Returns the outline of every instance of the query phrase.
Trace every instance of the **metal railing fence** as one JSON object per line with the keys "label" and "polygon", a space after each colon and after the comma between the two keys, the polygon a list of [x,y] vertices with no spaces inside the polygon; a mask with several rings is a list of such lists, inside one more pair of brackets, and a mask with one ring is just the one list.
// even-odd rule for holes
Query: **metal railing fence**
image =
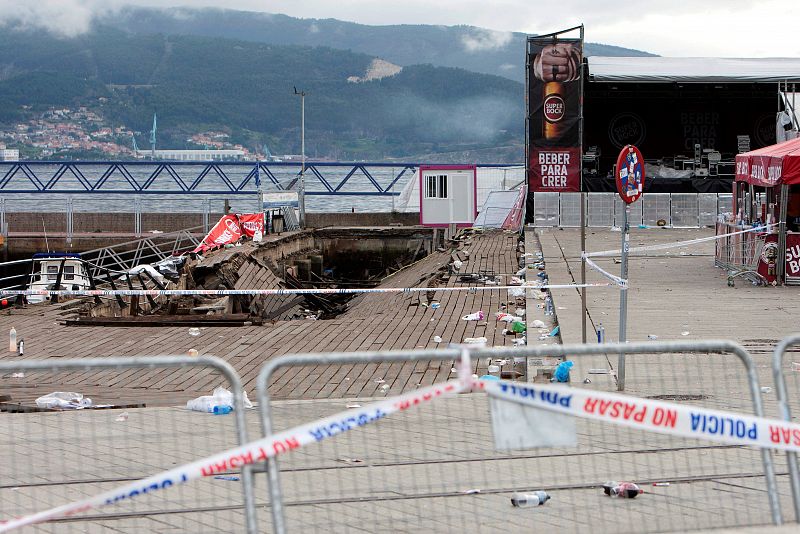
{"label": "metal railing fence", "polygon": [[[800,398],[800,362],[790,361],[787,368],[785,360],[786,353],[793,347],[800,345],[800,334],[795,334],[782,339],[774,350],[772,361],[772,370],[778,402],[778,416],[785,421],[793,421],[790,406],[793,397]],[[800,471],[798,464],[797,453],[789,451],[786,454],[791,488],[793,505],[796,521],[800,523]],[[795,443],[800,443],[800,435],[792,438]],[[787,375],[791,378],[787,383]]]}
{"label": "metal railing fence", "polygon": [[[31,386],[59,391],[77,391],[94,398],[94,404],[111,403],[129,408],[107,409],[81,409],[27,413],[0,413],[0,515],[7,519],[74,501],[79,497],[97,493],[191,461],[199,457],[248,441],[241,380],[230,364],[216,357],[154,356],[145,357],[27,360],[0,362],[0,372],[6,384],[3,390],[22,400]],[[254,497],[250,468],[223,478],[186,485],[158,495],[139,495],[88,514],[78,514],[52,525],[58,532],[113,529],[114,523],[124,519],[127,526],[142,532],[155,530],[166,523],[187,532],[236,530],[256,532]],[[233,393],[234,411],[229,417],[198,413],[174,406],[191,398],[159,397],[157,392],[149,394],[155,403],[168,406],[137,410],[146,403],[124,399],[148,399],[148,394],[141,394],[143,385],[190,372],[197,374],[216,372],[225,386]],[[13,405],[6,403],[5,410],[26,411],[35,404],[30,400]]]}
{"label": "metal railing fence", "polygon": [[127,271],[144,264],[153,264],[174,256],[191,251],[199,244],[202,237],[208,230],[203,225],[174,232],[155,234],[149,237],[91,250],[81,253],[81,258],[86,262],[91,275],[97,277],[107,270],[118,271]]}
{"label": "metal railing fence", "polygon": [[[595,531],[648,530],[674,530],[782,522],[775,472],[770,451],[710,444],[698,440],[630,430],[577,419],[577,447],[544,446],[535,450],[492,451],[492,425],[483,396],[474,394],[438,401],[348,432],[267,465],[275,533],[325,526],[337,531],[343,518],[355,525],[381,515],[397,529],[410,528],[407,517],[432,530],[444,531],[478,525],[513,526],[532,519],[512,516],[506,498],[516,489],[544,489],[558,494],[559,504],[539,520],[559,530],[584,530],[590,523]],[[553,366],[565,356],[575,360],[573,386],[616,392],[616,373],[609,357],[621,353],[633,355],[626,363],[626,394],[682,402],[764,416],[759,385],[752,358],[739,344],[723,341],[665,342],[569,346],[553,345],[507,349],[477,349],[468,351],[473,371],[487,368],[489,358],[497,363],[522,358]],[[379,398],[396,391],[397,376],[403,389],[414,389],[413,382],[427,375],[442,378],[456,375],[452,366],[461,353],[458,349],[441,350],[288,355],[271,360],[262,368],[256,383],[264,435],[275,432],[274,416],[289,424],[331,412],[332,406],[314,414],[313,403],[270,404],[269,386],[275,377],[283,388],[306,384],[309,379],[341,381],[351,376]],[[622,512],[626,519],[595,510],[593,488],[618,477],[668,485],[671,490],[647,490],[658,494],[645,510]],[[768,506],[743,508],[728,501],[717,485],[751,485],[762,479],[767,490],[743,491],[741,499],[766,498]],[[363,399],[338,399],[337,409],[355,405]],[[309,375],[294,368],[314,366]],[[653,513],[658,515],[658,523],[648,522]],[[743,368],[731,364],[731,354]],[[694,503],[688,510],[682,503]],[[708,517],[707,510],[719,511]]]}
{"label": "metal railing fence", "polygon": [[[640,225],[657,226],[660,220],[665,226],[690,228],[712,226],[716,223],[719,215],[730,211],[732,194],[702,193],[650,193],[642,197],[642,201],[632,205],[630,224],[633,228]],[[581,193],[534,193],[533,226],[580,227],[580,201]],[[622,226],[624,204],[616,193],[583,193],[586,197],[586,214],[587,226],[594,227]]]}

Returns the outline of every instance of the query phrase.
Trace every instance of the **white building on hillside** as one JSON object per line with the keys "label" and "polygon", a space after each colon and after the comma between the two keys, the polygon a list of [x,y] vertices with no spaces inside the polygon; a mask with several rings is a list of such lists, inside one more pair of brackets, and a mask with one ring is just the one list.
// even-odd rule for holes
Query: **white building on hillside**
{"label": "white building on hillside", "polygon": [[[201,149],[191,150],[189,149],[181,150],[159,149],[154,151],[154,159],[160,160],[177,161],[235,161],[242,160],[245,155],[244,150],[232,149]],[[150,158],[153,153],[149,150],[140,150],[135,154],[139,158]]]}

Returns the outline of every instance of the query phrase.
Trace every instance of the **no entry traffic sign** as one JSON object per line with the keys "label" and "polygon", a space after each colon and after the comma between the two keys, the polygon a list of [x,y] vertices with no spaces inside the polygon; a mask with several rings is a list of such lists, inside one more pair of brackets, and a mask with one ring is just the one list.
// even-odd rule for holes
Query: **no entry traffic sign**
{"label": "no entry traffic sign", "polygon": [[624,202],[631,204],[640,198],[643,192],[645,177],[645,170],[644,159],[638,148],[632,145],[628,145],[623,147],[617,159],[616,172],[616,184],[619,195]]}

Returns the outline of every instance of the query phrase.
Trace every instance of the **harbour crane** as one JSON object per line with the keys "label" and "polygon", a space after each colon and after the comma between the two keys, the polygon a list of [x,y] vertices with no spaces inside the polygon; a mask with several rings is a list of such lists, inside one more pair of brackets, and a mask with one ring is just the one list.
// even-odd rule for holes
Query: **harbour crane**
{"label": "harbour crane", "polygon": [[151,158],[155,160],[156,140],[157,124],[156,113],[154,113],[153,119],[153,123],[152,128],[150,132]]}

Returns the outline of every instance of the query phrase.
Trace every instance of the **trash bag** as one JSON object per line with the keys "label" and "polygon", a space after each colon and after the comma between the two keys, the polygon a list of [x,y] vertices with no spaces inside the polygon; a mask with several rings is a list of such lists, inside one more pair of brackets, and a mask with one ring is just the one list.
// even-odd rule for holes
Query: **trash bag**
{"label": "trash bag", "polygon": [[474,313],[468,314],[462,317],[462,320],[469,321],[482,321],[485,317],[485,313],[481,310],[475,312]]}
{"label": "trash bag", "polygon": [[82,409],[92,406],[92,400],[79,393],[71,392],[53,392],[40,397],[35,400],[36,404],[39,408],[56,409]]}
{"label": "trash bag", "polygon": [[[195,411],[210,413],[228,413],[234,409],[234,398],[233,393],[223,387],[216,387],[211,396],[202,396],[191,400],[187,402],[187,409]],[[253,405],[248,398],[246,392],[243,391],[244,403],[244,408],[253,408]]]}
{"label": "trash bag", "polygon": [[555,371],[553,381],[562,383],[569,382],[569,374],[571,369],[574,365],[574,362],[569,360],[563,362],[558,365]]}
{"label": "trash bag", "polygon": [[174,280],[178,280],[180,277],[180,272],[186,260],[185,256],[173,256],[164,259],[154,265],[157,271],[167,278]]}

